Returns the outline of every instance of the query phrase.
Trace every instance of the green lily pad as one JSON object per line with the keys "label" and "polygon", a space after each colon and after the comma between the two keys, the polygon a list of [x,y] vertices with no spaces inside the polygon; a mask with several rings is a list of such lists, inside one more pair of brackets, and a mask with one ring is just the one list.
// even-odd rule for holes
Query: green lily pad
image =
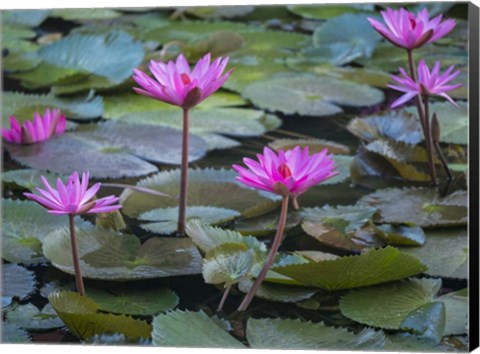
{"label": "green lily pad", "polygon": [[251,347],[257,349],[301,349],[306,350],[310,349],[317,350],[359,350],[363,349],[367,350],[382,349],[385,338],[383,332],[370,329],[365,329],[356,334],[344,328],[327,327],[324,323],[316,323],[294,319],[256,319],[250,318],[247,323],[247,339]]}
{"label": "green lily pad", "polygon": [[186,230],[187,235],[189,236],[199,249],[200,248],[204,253],[210,252],[214,249],[224,244],[242,244],[249,248],[256,250],[254,251],[266,252],[266,247],[264,243],[251,236],[244,236],[238,232],[211,226],[205,225],[199,220],[192,220],[187,223]]}
{"label": "green lily pad", "polygon": [[87,296],[93,300],[103,312],[104,311],[120,314],[146,316],[156,314],[170,310],[174,308],[178,305],[179,299],[175,292],[166,287],[143,289],[139,292],[137,288],[129,288],[120,289],[110,288],[103,290],[86,288]]}
{"label": "green lily pad", "polygon": [[122,14],[112,9],[104,8],[96,8],[84,9],[81,8],[77,9],[53,9],[48,16],[53,17],[58,17],[68,21],[98,20],[111,19],[119,17]]}
{"label": "green lily pad", "polygon": [[[238,211],[245,217],[249,217],[262,214],[272,210],[278,205],[279,198],[275,195],[268,193],[260,193],[255,190],[245,187],[235,180],[236,172],[232,170],[218,169],[191,169],[189,173],[187,201],[187,205],[219,207]],[[121,200],[123,207],[122,212],[128,216],[135,217],[151,209],[171,207],[178,205],[179,186],[180,169],[160,173],[139,181],[138,186],[149,188],[168,194],[172,198],[161,198],[127,190],[122,193]]]}
{"label": "green lily pad", "polygon": [[423,138],[420,124],[417,117],[413,114],[409,114],[404,111],[391,111],[375,115],[359,118],[355,118],[349,122],[347,129],[353,134],[363,140],[369,142],[379,139],[385,138],[403,142],[410,144],[418,144]]}
{"label": "green lily pad", "polygon": [[29,333],[15,324],[10,323],[6,321],[2,321],[0,328],[1,330],[1,343],[26,343],[31,342],[31,338]]}
{"label": "green lily pad", "polygon": [[[262,215],[257,217],[235,221],[234,226],[234,230],[239,232],[243,235],[252,235],[256,237],[262,237],[271,235],[275,233],[278,227],[279,219],[279,212],[273,212],[266,215]],[[285,227],[286,232],[299,224],[301,220],[301,218],[299,214],[295,212],[288,212],[287,219]]]}
{"label": "green lily pad", "polygon": [[2,92],[3,101],[1,113],[2,113],[2,121],[4,126],[8,126],[8,116],[14,115],[23,122],[25,120],[31,120],[35,111],[39,111],[43,113],[46,108],[55,107],[62,110],[68,117],[75,118],[83,118],[85,119],[96,118],[102,115],[103,109],[102,97],[98,96],[89,95],[84,99],[60,99],[51,94],[43,95],[31,94],[27,94],[16,92]]}
{"label": "green lily pad", "polygon": [[378,235],[386,239],[389,245],[408,246],[420,246],[424,245],[425,241],[425,235],[423,231],[420,227],[416,226],[409,227],[399,225],[395,226],[387,224],[375,226]]}
{"label": "green lily pad", "polygon": [[11,302],[11,298],[18,298],[19,300],[23,300],[27,298],[35,291],[36,283],[35,276],[33,272],[19,265],[9,263],[11,264],[2,264],[2,304]]}
{"label": "green lily pad", "polygon": [[[42,242],[50,232],[54,231],[61,227],[68,227],[68,218],[47,213],[46,209],[32,201],[27,201],[3,199],[2,202],[3,215],[2,246],[2,258],[14,263],[22,263],[26,265],[48,262],[42,252]],[[81,224],[83,227],[87,227],[90,223],[83,221],[80,217],[76,217],[77,225]]]}
{"label": "green lily pad", "polygon": [[327,205],[323,207],[307,208],[302,210],[300,214],[304,219],[302,223],[302,227],[305,232],[320,242],[329,246],[346,250],[358,252],[365,248],[364,240],[358,239],[356,232],[366,224],[371,222],[373,216],[376,212],[376,208],[370,208],[351,206],[344,206],[332,207]]}
{"label": "green lily pad", "polygon": [[428,268],[425,273],[432,276],[439,276],[447,278],[453,278],[468,279],[468,264],[469,250],[467,234],[467,230],[463,228],[453,228],[449,229],[426,230],[426,241],[424,247],[405,248],[401,250],[413,255],[422,261]]}
{"label": "green lily pad", "polygon": [[287,5],[288,10],[295,14],[307,19],[327,19],[345,14],[346,13],[354,13],[366,11],[372,11],[374,8],[373,4],[314,4],[310,5]]}
{"label": "green lily pad", "polygon": [[224,284],[227,286],[238,283],[241,279],[247,276],[254,263],[254,253],[253,249],[249,249],[245,244],[239,243],[226,243],[216,247],[207,253],[204,259],[202,271],[203,277],[206,283],[211,284]]}
{"label": "green lily pad", "polygon": [[433,302],[421,306],[409,313],[400,326],[403,329],[407,329],[421,335],[421,337],[431,339],[436,344],[440,343],[441,339],[442,339],[445,326],[445,305],[439,302]]}
{"label": "green lily pad", "polygon": [[[469,120],[468,115],[468,104],[465,102],[456,102],[459,106],[458,108],[447,102],[437,102],[430,105],[430,111],[432,115],[436,111],[440,126],[440,141],[446,143],[467,145],[468,141]],[[416,109],[408,107],[405,111],[416,115]]]}
{"label": "green lily pad", "polygon": [[134,340],[150,338],[151,326],[144,321],[139,320],[123,315],[117,315],[104,313],[100,313],[98,305],[91,299],[74,292],[63,291],[54,293],[49,296],[49,302],[70,331],[79,338],[84,339],[88,339],[97,334],[110,333],[121,333]]}
{"label": "green lily pad", "polygon": [[332,62],[338,65],[342,65],[350,62],[362,57],[370,58],[381,38],[367,20],[368,15],[347,13],[329,20],[317,28],[313,35],[314,46],[318,48],[326,48],[331,54]]}
{"label": "green lily pad", "polygon": [[438,195],[436,189],[420,188],[390,188],[377,191],[363,197],[358,201],[358,205],[363,206],[369,206],[377,208],[380,216],[377,221],[384,223],[415,225],[422,227],[453,226],[460,225],[465,225],[467,221],[467,193],[464,191],[458,191],[446,197],[442,198]]}
{"label": "green lily pad", "polygon": [[[305,287],[292,286],[281,284],[277,284],[264,282],[260,286],[255,295],[257,297],[268,301],[288,303],[294,303],[308,299],[318,292],[318,289]],[[245,278],[240,281],[238,286],[240,291],[247,293],[250,289],[254,282],[252,279]]]}
{"label": "green lily pad", "polygon": [[17,73],[9,76],[21,81],[22,86],[27,88],[34,89],[45,87],[53,85],[59,81],[68,77],[82,75],[87,75],[80,71],[75,69],[59,67],[45,62],[43,62],[38,65],[32,70],[25,72]]}
{"label": "green lily pad", "polygon": [[405,278],[414,275],[418,274],[426,270],[426,266],[421,263],[416,257],[392,247],[387,247],[382,249],[371,249],[360,255],[347,256],[332,260],[296,264],[273,268],[274,271],[298,281],[304,285],[318,287],[329,290],[338,290],[349,289],[368,286]]}
{"label": "green lily pad", "polygon": [[55,311],[50,304],[45,305],[43,309],[39,310],[35,305],[29,303],[24,305],[20,305],[14,309],[7,312],[6,317],[7,321],[25,329],[32,330],[46,330],[63,327],[64,325],[57,315]]}
{"label": "green lily pad", "polygon": [[[148,231],[160,234],[170,234],[176,231],[178,222],[178,207],[172,207],[170,208],[161,208],[151,210],[139,215],[138,219],[144,221],[149,221],[149,223],[144,223],[139,226]],[[204,206],[189,206],[186,210],[186,220],[197,219],[201,220],[204,224],[221,224],[230,221],[241,214],[237,211],[228,209]]]}
{"label": "green lily pad", "polygon": [[[9,44],[4,42],[3,46],[4,48],[9,47],[8,53],[2,60],[2,67],[5,72],[9,73],[13,73],[22,71],[26,71],[35,70],[36,66],[41,65],[41,60],[36,52],[36,45],[26,41],[17,39],[11,39]],[[22,49],[18,47],[26,47]],[[1,41],[4,41],[3,37]],[[12,74],[7,76],[13,76]]]}
{"label": "green lily pad", "polygon": [[350,150],[348,146],[331,141],[320,139],[276,139],[268,144],[269,147],[276,150],[287,150],[295,148],[296,146],[300,146],[302,149],[308,146],[310,154],[318,153],[327,148],[329,153],[336,154],[349,154]]}
{"label": "green lily pad", "polygon": [[190,15],[204,19],[234,18],[244,16],[254,11],[255,7],[253,6],[197,6],[193,7],[186,7],[186,13]]}
{"label": "green lily pad", "polygon": [[[467,297],[460,296],[454,293],[441,296],[437,295],[441,285],[441,279],[418,279],[412,278],[396,282],[352,291],[342,297],[340,301],[340,309],[343,315],[363,324],[386,329],[396,330],[404,328],[415,329],[412,325],[414,312],[419,309],[419,314],[428,312],[428,308],[421,311],[422,307],[437,303],[443,304],[446,312],[446,322],[442,323],[443,319],[433,317],[419,321],[422,325],[441,328],[440,336],[454,334],[461,334],[465,332],[465,321],[467,314]],[[425,331],[419,330],[420,334]],[[383,306],[378,306],[379,302]]]}
{"label": "green lily pad", "polygon": [[242,92],[242,96],[252,101],[253,104],[262,108],[274,111],[279,111],[286,114],[298,114],[308,116],[326,116],[343,112],[339,105],[355,107],[369,106],[382,102],[384,98],[382,91],[363,85],[342,81],[331,78],[322,78],[311,75],[296,75],[295,77],[275,78],[263,81],[256,82],[246,87]]}
{"label": "green lily pad", "polygon": [[213,319],[209,317],[202,311],[196,312],[176,310],[154,317],[153,324],[152,341],[154,346],[171,347],[186,347],[209,348],[244,348],[243,344],[232,336]]}
{"label": "green lily pad", "polygon": [[235,65],[235,70],[234,75],[231,75],[228,80],[224,83],[223,88],[240,93],[249,85],[259,81],[272,79],[273,78],[286,76],[294,74],[296,72],[286,67],[282,60],[281,62],[257,63],[257,59],[253,59],[252,62],[247,61],[248,57],[243,57],[243,64],[237,63]]}
{"label": "green lily pad", "polygon": [[[81,229],[77,228],[76,231],[81,268],[84,278],[123,281],[129,280],[158,278],[178,275],[199,274],[201,270],[201,257],[196,248],[188,238],[166,238],[154,237],[142,244],[136,236],[117,232],[112,230],[95,228],[91,229]],[[70,234],[67,228],[62,228],[52,233],[44,240],[43,249],[45,257],[49,259],[55,267],[69,274],[74,274],[71,252]]]}
{"label": "green lily pad", "polygon": [[136,41],[127,33],[118,31],[109,34],[97,35],[70,35],[49,45],[42,47],[38,52],[40,57],[46,62],[60,67],[74,69],[98,75],[106,78],[115,83],[120,83],[131,76],[134,70],[141,62],[144,56],[143,47],[141,43]]}
{"label": "green lily pad", "polygon": [[35,27],[40,25],[48,16],[50,10],[39,9],[34,10],[10,10],[2,11],[2,21],[4,25],[8,24],[19,25],[30,27]]}

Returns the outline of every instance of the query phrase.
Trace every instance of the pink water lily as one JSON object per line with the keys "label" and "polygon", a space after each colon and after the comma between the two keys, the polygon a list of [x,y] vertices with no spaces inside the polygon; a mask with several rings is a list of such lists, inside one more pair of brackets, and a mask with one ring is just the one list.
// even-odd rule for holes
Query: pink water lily
{"label": "pink water lily", "polygon": [[294,197],[299,196],[311,187],[316,185],[338,174],[335,170],[335,162],[332,158],[332,155],[327,155],[327,149],[310,156],[308,147],[302,149],[298,146],[293,149],[287,151],[279,150],[277,154],[267,147],[264,148],[263,154],[257,154],[258,162],[248,158],[244,158],[243,161],[248,168],[237,165],[232,166],[239,174],[237,180],[251,187],[275,193],[283,196],[288,195]]}
{"label": "pink water lily", "polygon": [[438,60],[431,71],[424,60],[420,60],[417,70],[417,81],[416,81],[410,77],[403,68],[399,68],[401,76],[391,75],[392,79],[396,81],[399,85],[388,85],[389,87],[399,91],[404,92],[405,93],[390,106],[393,108],[397,107],[407,102],[419,94],[426,96],[437,95],[445,98],[457,107],[457,105],[447,93],[462,86],[461,84],[448,84],[459,75],[460,71],[454,71],[454,65],[450,66],[444,73],[440,73],[440,63]]}
{"label": "pink water lily", "polygon": [[57,109],[51,110],[47,108],[43,117],[37,112],[34,113],[33,121],[26,121],[22,126],[14,115],[10,116],[10,129],[2,128],[2,137],[8,142],[16,144],[31,144],[50,139],[52,136],[62,134],[66,129],[66,117]]}
{"label": "pink water lily", "polygon": [[56,189],[52,188],[45,177],[41,175],[41,180],[46,189],[37,188],[39,195],[31,193],[23,193],[26,197],[33,200],[48,209],[48,213],[60,215],[68,214],[73,215],[88,213],[104,213],[114,211],[119,209],[123,206],[114,203],[118,202],[119,198],[112,196],[105,197],[100,199],[92,200],[100,188],[101,183],[97,183],[88,189],[89,177],[89,172],[83,173],[81,182],[77,172],[74,172],[68,179],[65,185],[61,179],[57,179]]}
{"label": "pink water lily", "polygon": [[367,18],[371,25],[385,38],[396,46],[410,50],[418,48],[427,43],[431,43],[446,35],[455,27],[456,23],[453,19],[449,19],[442,21],[442,15],[439,15],[431,20],[427,9],[425,8],[415,14],[404,9],[394,10],[388,7],[385,11],[381,11],[384,23],[372,18]]}
{"label": "pink water lily", "polygon": [[133,78],[142,88],[133,88],[137,93],[174,105],[184,108],[190,108],[198,104],[219,89],[228,78],[233,70],[223,73],[229,61],[228,57],[224,58],[220,57],[216,59],[211,63],[210,53],[208,53],[196,63],[195,67],[191,70],[186,58],[181,54],[177,57],[176,62],[170,61],[166,63],[154,61],[150,62],[149,69],[153,76],[152,78],[140,70],[134,70],[134,74]]}

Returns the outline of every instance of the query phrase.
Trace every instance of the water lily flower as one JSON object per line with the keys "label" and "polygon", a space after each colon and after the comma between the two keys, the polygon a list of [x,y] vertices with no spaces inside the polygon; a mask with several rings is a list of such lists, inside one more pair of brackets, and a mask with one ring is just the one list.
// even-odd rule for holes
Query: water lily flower
{"label": "water lily flower", "polygon": [[133,87],[137,93],[183,108],[183,123],[182,146],[181,169],[178,224],[177,231],[180,235],[184,235],[185,229],[188,170],[189,120],[189,110],[200,103],[219,89],[228,78],[233,70],[223,73],[230,59],[220,57],[211,62],[211,56],[209,52],[198,61],[192,70],[184,56],[180,53],[175,62],[171,61],[167,63],[151,61],[149,68],[154,77],[152,78],[140,70],[134,70],[133,78],[142,88]]}
{"label": "water lily flower", "polygon": [[302,149],[298,146],[293,149],[287,151],[279,150],[278,155],[266,146],[264,149],[263,155],[257,154],[258,162],[248,158],[244,158],[243,161],[248,168],[237,165],[232,166],[239,174],[237,180],[251,187],[285,196],[297,197],[312,187],[338,174],[335,170],[333,155],[327,155],[327,149],[310,156],[308,146]]}
{"label": "water lily flower", "polygon": [[445,98],[454,105],[458,106],[447,93],[449,91],[454,90],[462,86],[461,84],[449,84],[449,82],[456,78],[461,71],[454,71],[454,65],[450,66],[444,73],[440,73],[440,63],[438,60],[431,71],[424,60],[420,60],[417,71],[418,77],[416,81],[409,75],[405,71],[403,68],[399,68],[401,76],[391,75],[392,79],[396,81],[398,85],[389,84],[389,87],[405,93],[400,98],[393,102],[391,106],[393,108],[397,107],[407,102],[418,95],[427,96],[437,95]]}
{"label": "water lily flower", "polygon": [[31,144],[50,139],[52,136],[62,134],[66,129],[66,117],[57,109],[51,110],[47,108],[43,117],[35,111],[33,121],[26,121],[22,126],[14,115],[10,116],[10,129],[2,128],[2,137],[8,142],[16,144]]}
{"label": "water lily flower", "polygon": [[442,15],[439,15],[431,20],[427,9],[425,8],[415,14],[404,9],[394,10],[388,7],[385,11],[380,11],[385,24],[373,18],[367,18],[371,25],[386,39],[396,46],[410,50],[420,47],[427,43],[431,43],[446,35],[455,27],[456,23],[453,19],[449,19],[442,21]]}
{"label": "water lily flower", "polygon": [[277,154],[267,147],[264,148],[263,154],[257,154],[258,162],[248,158],[242,160],[248,168],[237,165],[232,166],[239,174],[237,180],[251,187],[258,189],[275,193],[282,196],[282,204],[277,231],[268,256],[259,274],[238,308],[238,311],[245,311],[248,307],[266,276],[273,262],[281,244],[287,218],[289,198],[292,197],[295,203],[296,198],[310,188],[338,174],[332,155],[327,155],[327,149],[310,156],[308,147],[302,149],[298,145],[294,149],[286,151],[279,150]]}
{"label": "water lily flower", "polygon": [[83,173],[81,182],[77,172],[73,172],[65,184],[59,178],[56,184],[57,190],[50,185],[45,177],[41,175],[41,181],[46,189],[37,188],[39,195],[31,193],[23,193],[26,197],[38,203],[48,209],[48,213],[59,215],[69,215],[70,234],[72,249],[72,255],[76,281],[77,291],[84,297],[85,291],[80,267],[74,222],[74,216],[79,214],[90,213],[106,213],[120,209],[123,206],[116,204],[120,198],[112,196],[92,200],[100,188],[101,183],[97,183],[88,189],[89,176],[88,172]]}
{"label": "water lily flower", "polygon": [[137,93],[183,108],[190,108],[197,105],[220,88],[230,75],[233,70],[223,73],[229,61],[228,57],[224,58],[220,57],[210,63],[211,59],[210,53],[208,53],[196,63],[195,67],[191,70],[186,58],[181,54],[177,57],[176,62],[170,61],[166,63],[154,61],[150,62],[149,69],[155,78],[152,78],[140,70],[135,69],[133,78],[142,88],[133,88]]}

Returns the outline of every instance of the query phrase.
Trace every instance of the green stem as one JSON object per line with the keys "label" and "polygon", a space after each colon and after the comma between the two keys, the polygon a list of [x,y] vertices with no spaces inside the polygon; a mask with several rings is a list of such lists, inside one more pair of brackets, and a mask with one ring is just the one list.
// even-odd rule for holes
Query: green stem
{"label": "green stem", "polygon": [[187,194],[188,170],[188,158],[189,136],[189,109],[183,109],[183,125],[182,148],[181,171],[180,194],[179,203],[178,226],[177,230],[180,235],[185,235],[186,214]]}
{"label": "green stem", "polygon": [[82,277],[79,258],[78,253],[78,248],[76,238],[74,222],[74,214],[69,214],[69,219],[70,233],[71,243],[73,262],[75,274],[76,285],[78,293],[82,296],[85,296],[85,290]]}
{"label": "green stem", "polygon": [[280,216],[277,230],[272,247],[265,263],[261,271],[257,277],[254,283],[244,298],[237,311],[245,311],[248,307],[266,276],[270,268],[274,261],[275,257],[282,242],[283,235],[286,223],[288,208],[289,201],[289,197],[285,196],[282,200],[282,203]]}

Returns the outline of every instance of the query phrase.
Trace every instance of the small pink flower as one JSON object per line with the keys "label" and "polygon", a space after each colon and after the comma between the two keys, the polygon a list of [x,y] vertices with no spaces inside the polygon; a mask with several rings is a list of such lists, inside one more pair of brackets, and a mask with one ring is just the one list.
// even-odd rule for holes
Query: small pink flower
{"label": "small pink flower", "polygon": [[50,139],[54,135],[62,134],[66,129],[66,117],[57,109],[46,109],[44,116],[42,117],[39,113],[35,112],[33,121],[26,121],[22,126],[14,116],[10,116],[10,129],[2,128],[2,136],[6,141],[17,144],[30,144]]}
{"label": "small pink flower", "polygon": [[48,213],[60,215],[68,214],[72,215],[88,213],[104,213],[114,211],[120,209],[122,205],[111,205],[118,202],[119,198],[112,196],[91,200],[99,190],[101,183],[97,183],[88,189],[89,173],[83,173],[81,182],[80,182],[78,173],[74,172],[69,178],[65,186],[60,178],[57,181],[57,189],[52,188],[44,176],[40,177],[46,189],[36,188],[41,195],[29,193],[23,193],[26,197],[33,200],[48,209]]}
{"label": "small pink flower", "polygon": [[239,174],[237,180],[251,187],[285,196],[292,196],[294,198],[308,190],[309,188],[337,175],[332,157],[334,155],[327,155],[327,149],[310,156],[308,147],[302,149],[298,146],[293,149],[285,152],[279,149],[278,155],[265,146],[263,154],[257,154],[258,162],[248,158],[244,158],[243,162],[247,165],[248,169],[238,165],[233,165],[233,167]]}
{"label": "small pink flower", "polygon": [[185,57],[181,54],[177,57],[176,62],[170,61],[167,64],[162,62],[151,61],[149,68],[154,77],[152,78],[140,70],[135,69],[133,79],[143,88],[133,88],[138,93],[174,105],[187,109],[197,105],[220,88],[230,75],[233,70],[223,73],[229,61],[229,57],[223,58],[219,57],[210,64],[210,52],[196,63],[192,71]]}
{"label": "small pink flower", "polygon": [[385,24],[378,21],[372,18],[367,18],[371,25],[386,39],[396,46],[410,50],[420,47],[426,43],[431,43],[446,35],[455,27],[456,23],[453,19],[448,19],[442,22],[442,14],[430,20],[428,11],[425,7],[416,15],[402,8],[397,11],[387,7],[386,11],[380,11]]}
{"label": "small pink flower", "polygon": [[457,104],[445,93],[463,86],[459,84],[448,85],[448,83],[456,77],[460,72],[458,70],[452,73],[454,66],[450,66],[443,74],[439,74],[440,66],[440,61],[436,62],[431,72],[430,71],[424,60],[420,60],[417,70],[418,74],[417,83],[407,74],[403,68],[399,68],[402,77],[393,75],[392,74],[392,79],[396,81],[399,85],[387,85],[391,88],[405,93],[390,106],[394,108],[405,103],[419,94],[424,95],[437,95],[445,98],[457,107]]}

